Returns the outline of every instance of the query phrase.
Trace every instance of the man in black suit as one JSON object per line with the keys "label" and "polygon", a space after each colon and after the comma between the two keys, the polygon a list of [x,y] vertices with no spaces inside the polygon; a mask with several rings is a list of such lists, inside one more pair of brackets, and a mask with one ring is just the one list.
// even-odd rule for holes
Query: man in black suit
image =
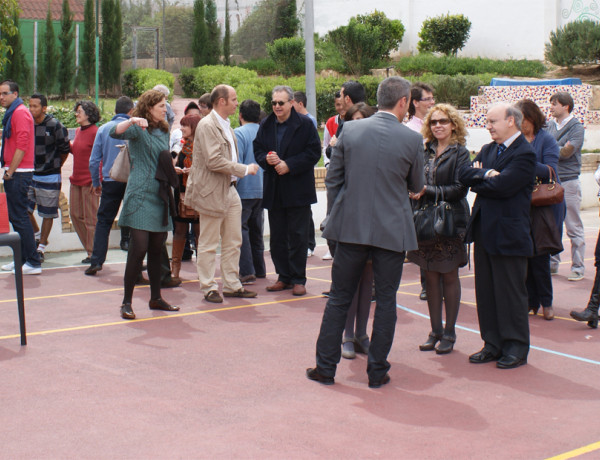
{"label": "man in black suit", "polygon": [[267,291],[280,291],[292,288],[292,294],[299,296],[306,294],[306,263],[309,235],[309,224],[311,216],[311,204],[317,202],[315,187],[314,168],[321,155],[320,140],[317,130],[310,118],[299,115],[292,106],[293,90],[287,86],[278,86],[273,89],[272,96],[273,113],[264,120],[259,129],[253,143],[255,159],[264,170],[263,195],[263,207],[268,209],[270,232],[270,252],[278,277],[277,282],[267,287]]}
{"label": "man in black suit", "polygon": [[407,111],[410,98],[410,83],[399,77],[389,77],[380,84],[377,91],[378,113],[367,119],[346,122],[344,129],[333,150],[330,165],[326,179],[329,217],[323,236],[337,242],[332,271],[332,284],[316,347],[316,367],[307,369],[306,377],[327,385],[333,384],[336,367],[341,357],[342,336],[349,308],[367,260],[372,259],[377,301],[369,350],[367,370],[369,387],[378,388],[390,381],[387,357],[392,346],[396,322],[396,294],[399,286],[406,251],[417,249],[417,243],[408,191],[420,191],[424,186],[422,137],[401,123]]}
{"label": "man in black suit", "polygon": [[529,346],[528,300],[526,287],[527,257],[533,256],[533,244],[530,234],[530,203],[535,174],[536,156],[533,149],[519,130],[523,116],[519,110],[508,104],[498,104],[489,109],[487,116],[487,127],[494,142],[484,146],[471,165],[462,169],[459,180],[477,194],[467,232],[466,242],[474,242],[475,285],[477,307],[481,336],[485,343],[483,349],[469,357],[470,363],[483,363],[495,361],[498,368],[505,369],[514,368],[527,363]]}

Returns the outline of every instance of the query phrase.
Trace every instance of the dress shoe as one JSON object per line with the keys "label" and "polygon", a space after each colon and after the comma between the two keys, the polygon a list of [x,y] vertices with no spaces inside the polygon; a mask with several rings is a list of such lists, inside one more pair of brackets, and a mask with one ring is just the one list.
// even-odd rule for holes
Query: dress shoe
{"label": "dress shoe", "polygon": [[151,300],[149,302],[149,307],[151,310],[172,311],[178,311],[181,309],[177,306],[171,305],[161,298],[157,299]]}
{"label": "dress shoe", "polygon": [[496,367],[502,369],[510,369],[518,367],[522,365],[527,364],[527,358],[519,358],[513,355],[505,355],[500,358],[496,363]]}
{"label": "dress shoe", "polygon": [[256,276],[255,274],[256,278],[262,279],[266,278],[266,274],[256,274]]}
{"label": "dress shoe", "polygon": [[231,292],[224,291],[223,294],[224,297],[249,298],[253,298],[257,296],[257,292],[247,290],[243,288],[239,289],[239,290]]}
{"label": "dress shoe", "polygon": [[325,297],[329,297],[330,293],[330,291],[324,291],[320,294]]}
{"label": "dress shoe", "polygon": [[496,361],[501,357],[495,354],[484,348],[482,350],[469,356],[469,363],[481,364]]}
{"label": "dress shoe", "polygon": [[124,240],[120,242],[120,249],[123,251],[127,252],[129,248],[129,240]]}
{"label": "dress shoe", "polygon": [[86,269],[84,273],[86,275],[90,276],[94,276],[97,272],[102,270],[102,266],[100,265],[92,265]]}
{"label": "dress shoe", "polygon": [[539,306],[537,307],[529,307],[529,313],[531,313],[533,315],[537,315],[537,314],[539,310]]}
{"label": "dress shoe", "polygon": [[370,343],[369,337],[368,335],[364,335],[364,336],[357,338],[354,339],[355,349],[356,353],[367,354],[368,354]]}
{"label": "dress shoe", "polygon": [[135,284],[139,286],[150,285],[150,281],[147,279],[141,274],[140,275]]}
{"label": "dress shoe", "polygon": [[591,328],[597,328],[599,319],[598,316],[598,307],[593,305],[591,306],[588,305],[588,307],[582,311],[574,310],[570,312],[570,316],[574,319],[578,321],[587,321],[587,325]]}
{"label": "dress shoe", "polygon": [[353,338],[345,338],[342,344],[342,357],[346,359],[355,359],[356,357],[356,353],[355,351]]}
{"label": "dress shoe", "polygon": [[306,370],[306,376],[308,379],[316,381],[324,385],[333,385],[334,383],[334,377],[328,377],[323,375],[319,372],[318,368],[309,368],[307,369]]}
{"label": "dress shoe", "polygon": [[554,314],[553,307],[551,306],[547,307],[543,307],[543,316],[545,320],[553,320],[554,318]]}
{"label": "dress shoe", "polygon": [[240,281],[242,284],[243,285],[247,285],[252,284],[256,281],[257,277],[255,275],[251,274],[243,276],[240,277]]}
{"label": "dress shoe", "polygon": [[170,277],[160,282],[161,283],[161,287],[164,288],[172,288],[180,286],[182,284],[182,280],[178,277]]}
{"label": "dress shoe", "polygon": [[272,285],[266,287],[266,290],[270,292],[276,292],[293,288],[294,287],[290,284],[285,283],[281,281],[278,281]]}
{"label": "dress shoe", "polygon": [[87,257],[80,262],[83,264],[90,264],[91,262],[91,257],[87,256],[89,257]]}
{"label": "dress shoe", "polygon": [[426,301],[427,299],[427,293],[425,289],[422,289],[422,290],[419,296],[420,300]]}
{"label": "dress shoe", "polygon": [[382,379],[378,381],[374,381],[370,379],[368,384],[369,388],[380,388],[380,387],[389,383],[391,379],[389,375],[389,374],[386,373]]}
{"label": "dress shoe", "polygon": [[132,320],[136,318],[135,314],[132,309],[131,303],[125,303],[121,305],[120,311],[121,317],[124,319]]}
{"label": "dress shoe", "polygon": [[302,296],[306,294],[306,289],[304,285],[300,284],[296,284],[293,286],[292,293],[295,296]]}
{"label": "dress shoe", "polygon": [[434,350],[437,343],[442,337],[442,334],[436,334],[432,332],[430,332],[430,333],[427,340],[423,344],[419,345],[419,349],[422,351],[430,351]]}
{"label": "dress shoe", "polygon": [[222,303],[223,299],[219,293],[219,292],[215,290],[210,290],[205,296],[205,300],[212,303]]}
{"label": "dress shoe", "polygon": [[453,351],[454,344],[456,340],[456,335],[450,335],[444,334],[441,340],[436,348],[435,347],[436,354],[447,354]]}

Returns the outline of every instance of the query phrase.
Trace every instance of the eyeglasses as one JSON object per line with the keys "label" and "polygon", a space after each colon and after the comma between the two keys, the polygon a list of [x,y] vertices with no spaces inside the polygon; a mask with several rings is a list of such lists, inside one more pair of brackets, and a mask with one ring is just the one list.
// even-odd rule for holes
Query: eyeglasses
{"label": "eyeglasses", "polygon": [[7,96],[14,93],[13,91],[10,91],[6,92],[0,92],[0,96]]}
{"label": "eyeglasses", "polygon": [[433,97],[426,97],[428,98],[423,98],[418,101],[430,102],[434,102],[435,100],[435,98]]}
{"label": "eyeglasses", "polygon": [[274,106],[279,105],[280,107],[284,105],[288,102],[290,101],[273,101],[271,102],[273,107],[276,107]]}
{"label": "eyeglasses", "polygon": [[444,119],[432,119],[429,121],[429,125],[431,126],[442,125],[447,125],[452,122],[451,121],[451,120],[447,118],[442,118]]}

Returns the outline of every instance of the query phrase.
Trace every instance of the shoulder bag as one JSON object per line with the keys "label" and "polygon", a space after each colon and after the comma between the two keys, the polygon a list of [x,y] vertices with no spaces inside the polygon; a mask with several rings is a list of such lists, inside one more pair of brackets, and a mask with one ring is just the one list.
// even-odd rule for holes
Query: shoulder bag
{"label": "shoulder bag", "polygon": [[129,154],[128,145],[124,144],[118,145],[120,150],[109,172],[110,178],[118,182],[126,183],[129,177],[131,168],[130,156]]}
{"label": "shoulder bag", "polygon": [[532,193],[531,204],[534,206],[547,206],[561,203],[564,199],[564,190],[561,184],[557,180],[556,173],[552,167],[548,166],[549,172],[549,183],[545,184],[536,178],[536,182]]}

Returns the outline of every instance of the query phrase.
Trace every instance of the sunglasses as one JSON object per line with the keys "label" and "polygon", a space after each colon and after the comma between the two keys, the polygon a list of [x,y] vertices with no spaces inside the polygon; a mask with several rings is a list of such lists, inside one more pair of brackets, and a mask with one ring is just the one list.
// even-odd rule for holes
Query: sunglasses
{"label": "sunglasses", "polygon": [[277,105],[282,106],[288,102],[290,101],[271,101],[272,106],[275,107]]}
{"label": "sunglasses", "polygon": [[447,118],[442,118],[444,119],[431,119],[429,123],[430,126],[443,125],[448,125],[451,121],[451,120]]}

